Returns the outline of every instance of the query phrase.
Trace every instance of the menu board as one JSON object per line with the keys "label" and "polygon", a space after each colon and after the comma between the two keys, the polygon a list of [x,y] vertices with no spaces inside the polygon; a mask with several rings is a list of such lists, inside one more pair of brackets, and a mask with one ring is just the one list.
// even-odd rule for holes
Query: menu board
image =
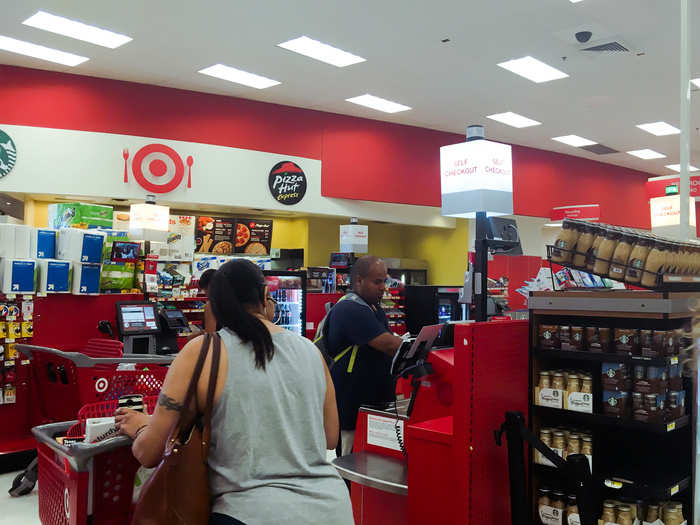
{"label": "menu board", "polygon": [[234,250],[236,225],[236,219],[206,216],[198,216],[195,232],[195,253],[209,253],[225,255],[233,254]]}
{"label": "menu board", "polygon": [[253,255],[268,255],[270,252],[273,220],[243,219],[236,219],[235,252]]}

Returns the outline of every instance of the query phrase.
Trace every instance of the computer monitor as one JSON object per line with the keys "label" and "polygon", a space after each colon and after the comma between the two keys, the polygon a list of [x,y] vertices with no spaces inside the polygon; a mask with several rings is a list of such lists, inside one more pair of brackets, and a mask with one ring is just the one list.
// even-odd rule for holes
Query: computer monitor
{"label": "computer monitor", "polygon": [[488,217],[488,225],[487,238],[493,240],[512,241],[518,244],[508,247],[496,247],[494,251],[501,254],[514,256],[523,254],[517,224],[513,218],[497,217]]}
{"label": "computer monitor", "polygon": [[120,334],[123,338],[128,336],[145,335],[152,335],[160,332],[160,327],[155,304],[148,302],[120,302],[116,304],[117,314],[117,318]]}

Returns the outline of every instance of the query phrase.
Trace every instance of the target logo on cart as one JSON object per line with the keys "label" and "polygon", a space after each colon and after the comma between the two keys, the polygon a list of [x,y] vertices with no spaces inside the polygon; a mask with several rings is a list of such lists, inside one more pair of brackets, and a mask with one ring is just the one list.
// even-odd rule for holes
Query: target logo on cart
{"label": "target logo on cart", "polygon": [[67,487],[64,491],[64,510],[66,518],[66,519],[70,520],[70,497],[69,492]]}
{"label": "target logo on cart", "polygon": [[106,378],[102,377],[104,378],[99,378],[95,383],[95,388],[96,392],[100,393],[104,393],[108,388],[109,386],[109,382]]}
{"label": "target logo on cart", "polygon": [[[168,193],[179,187],[185,176],[185,164],[179,154],[172,148],[163,144],[149,144],[136,151],[131,163],[131,173],[138,184],[148,192],[157,193]],[[124,149],[122,153],[124,161],[124,183],[128,183],[129,175],[129,161],[130,153],[128,149]],[[187,188],[191,188],[191,170],[194,160],[191,155],[186,158],[187,168]]]}

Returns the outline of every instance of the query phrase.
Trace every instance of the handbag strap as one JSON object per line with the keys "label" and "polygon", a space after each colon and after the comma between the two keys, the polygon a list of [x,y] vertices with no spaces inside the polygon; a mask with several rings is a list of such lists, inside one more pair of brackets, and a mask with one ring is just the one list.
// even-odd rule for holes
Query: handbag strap
{"label": "handbag strap", "polygon": [[219,334],[217,332],[212,336],[214,341],[210,376],[206,404],[204,409],[203,430],[202,434],[203,440],[203,448],[205,461],[207,457],[210,443],[211,431],[211,416],[213,409],[214,398],[218,379],[218,374],[220,365],[221,347],[221,339]]}
{"label": "handbag strap", "polygon": [[[211,339],[211,334],[207,333],[206,332],[198,360],[193,371],[193,374],[184,399],[183,406],[185,410],[189,410],[193,399],[196,394],[197,387],[208,351]],[[196,406],[194,408],[194,413],[196,414],[198,410]]]}

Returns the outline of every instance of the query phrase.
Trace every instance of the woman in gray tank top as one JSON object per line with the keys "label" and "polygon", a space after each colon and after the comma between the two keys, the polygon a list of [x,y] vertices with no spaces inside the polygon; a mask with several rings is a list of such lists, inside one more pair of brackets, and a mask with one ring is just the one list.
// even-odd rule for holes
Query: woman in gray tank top
{"label": "woman in gray tank top", "polygon": [[[326,458],[326,450],[337,446],[339,428],[334,389],[328,370],[318,350],[310,341],[274,325],[266,316],[267,289],[262,271],[250,261],[234,260],[225,264],[216,272],[209,286],[209,295],[213,312],[221,327],[222,353],[212,417],[212,436],[208,460],[212,507],[211,524],[279,525],[324,524],[353,525],[352,511],[346,486]],[[200,338],[188,342],[173,363],[165,380],[155,412],[151,417],[120,409],[116,419],[122,432],[136,439],[131,449],[142,465],[153,466],[160,461],[169,432],[177,420],[202,342]],[[197,400],[204,400],[209,382],[211,353],[207,357],[198,387]]]}

